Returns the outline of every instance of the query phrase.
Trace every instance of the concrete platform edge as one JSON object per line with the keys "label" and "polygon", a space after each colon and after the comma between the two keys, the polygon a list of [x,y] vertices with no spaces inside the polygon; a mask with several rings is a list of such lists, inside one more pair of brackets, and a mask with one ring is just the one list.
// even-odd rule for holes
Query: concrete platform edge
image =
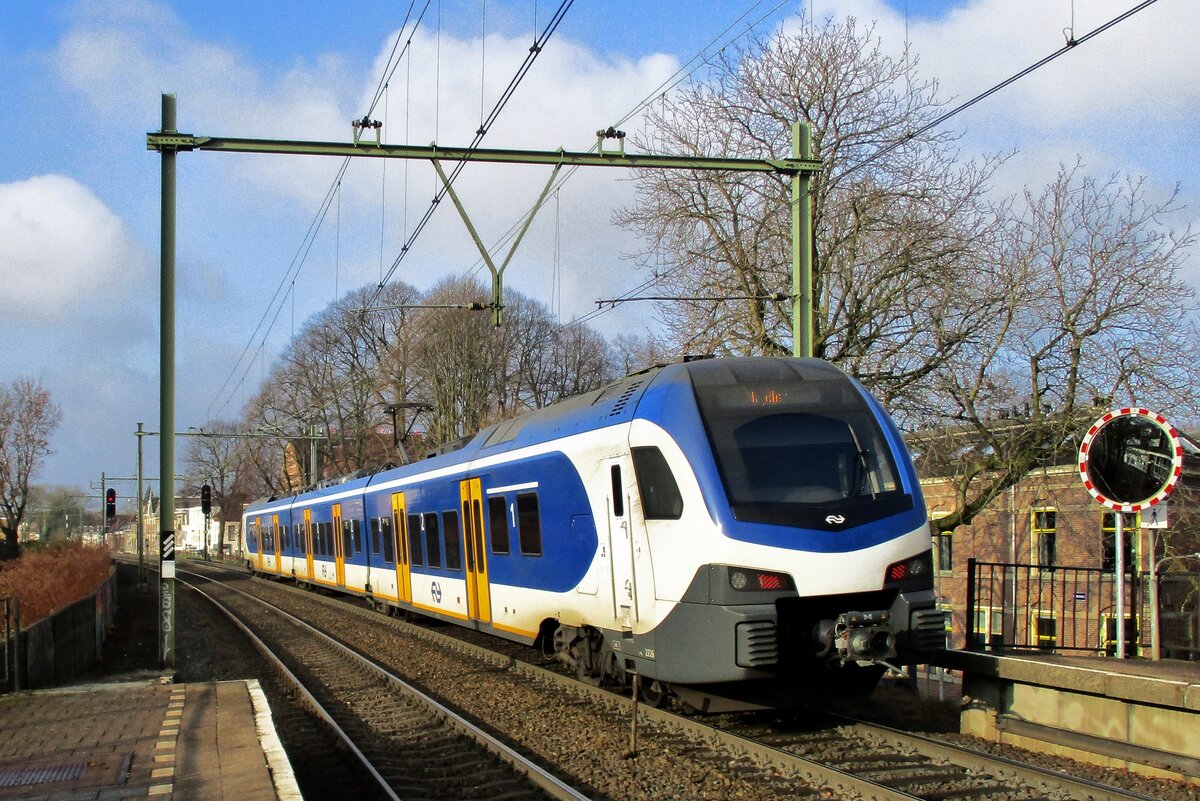
{"label": "concrete platform edge", "polygon": [[256,729],[266,757],[278,801],[304,801],[298,786],[292,766],[279,738],[267,699],[257,679],[249,679],[245,681],[253,706]]}

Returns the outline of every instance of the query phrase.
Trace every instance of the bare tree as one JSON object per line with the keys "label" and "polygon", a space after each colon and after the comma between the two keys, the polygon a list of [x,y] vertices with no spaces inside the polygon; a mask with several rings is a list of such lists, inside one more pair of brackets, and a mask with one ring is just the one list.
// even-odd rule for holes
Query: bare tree
{"label": "bare tree", "polygon": [[[869,386],[909,432],[925,475],[953,475],[958,489],[958,508],[937,522],[945,531],[970,520],[995,496],[1035,466],[1068,458],[1086,418],[1111,399],[1157,404],[1195,416],[1197,342],[1193,293],[1178,273],[1195,236],[1189,231],[1174,237],[1161,226],[1178,207],[1175,196],[1150,201],[1141,182],[1087,177],[1079,167],[1064,168],[1045,190],[1028,192],[1023,203],[989,201],[988,181],[1001,158],[962,162],[952,129],[922,130],[941,110],[934,83],[918,78],[915,58],[891,59],[873,42],[873,33],[849,18],[781,33],[719,58],[711,77],[654,106],[642,144],[654,151],[777,158],[790,152],[790,124],[797,119],[812,124],[814,154],[823,164],[813,182],[815,355],[837,363]],[[640,204],[618,217],[648,243],[641,258],[663,287],[684,299],[661,307],[672,349],[734,354],[786,354],[790,349],[790,195],[784,181],[762,175],[664,172],[639,175]]]}
{"label": "bare tree", "polygon": [[365,307],[374,287],[359,289],[338,300],[306,322],[286,350],[246,412],[247,425],[285,436],[283,451],[277,445],[256,445],[246,451],[250,462],[267,491],[294,492],[307,482],[307,472],[319,472],[309,462],[308,437],[316,430],[330,437],[319,446],[318,463],[322,470],[341,475],[389,459],[391,432],[380,430],[390,423],[386,411],[396,373],[384,373],[383,365],[394,346],[387,330],[398,331],[403,310],[395,307],[413,303],[417,298],[416,291],[404,284],[392,284],[381,293],[374,310]]}
{"label": "bare tree", "polygon": [[1005,240],[990,278],[1007,301],[989,319],[981,319],[953,369],[940,370],[932,399],[944,414],[912,438],[924,458],[941,461],[943,474],[955,473],[958,507],[937,523],[945,531],[967,521],[1008,486],[1038,464],[1059,463],[1076,452],[1079,439],[1088,424],[1113,405],[1150,405],[1193,420],[1198,410],[1195,365],[1200,354],[1194,290],[1181,277],[1185,258],[1196,238],[1189,228],[1176,235],[1162,225],[1180,207],[1174,191],[1159,199],[1149,197],[1143,182],[1114,175],[1101,180],[1086,174],[1078,163],[1063,167],[1043,191],[1026,191],[1023,211],[1007,220]]}
{"label": "bare tree", "polygon": [[7,387],[0,387],[0,511],[3,515],[0,528],[4,535],[4,547],[0,549],[0,558],[14,558],[19,555],[18,530],[24,518],[29,497],[31,479],[39,470],[44,460],[52,451],[49,446],[49,436],[61,419],[61,411],[52,401],[48,392],[37,382],[27,379],[16,379]]}
{"label": "bare tree", "polygon": [[[919,405],[927,377],[949,361],[990,299],[971,292],[980,246],[990,238],[996,220],[985,194],[996,158],[979,164],[959,160],[955,133],[943,130],[912,134],[940,112],[935,83],[920,80],[913,63],[888,57],[873,39],[873,31],[850,19],[777,34],[717,58],[710,78],[652,106],[641,145],[655,151],[702,155],[773,158],[791,154],[791,123],[801,121],[811,124],[814,155],[823,165],[813,182],[815,355],[834,361],[863,380],[890,405]],[[791,181],[759,173],[646,172],[638,176],[640,204],[618,216],[619,222],[639,232],[647,244],[642,263],[656,272],[658,288],[682,299],[660,306],[672,350],[692,353],[785,355],[791,352]]]}

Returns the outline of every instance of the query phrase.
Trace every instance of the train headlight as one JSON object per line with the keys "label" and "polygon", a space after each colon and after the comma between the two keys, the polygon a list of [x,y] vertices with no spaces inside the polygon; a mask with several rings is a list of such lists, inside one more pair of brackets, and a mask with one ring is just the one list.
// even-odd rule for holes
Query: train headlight
{"label": "train headlight", "polygon": [[885,587],[901,585],[924,586],[930,584],[932,573],[932,551],[927,551],[908,559],[889,565],[885,572],[884,581]]}
{"label": "train headlight", "polygon": [[785,591],[793,589],[793,583],[790,575],[785,573],[744,569],[730,569],[729,574],[729,584],[736,591]]}

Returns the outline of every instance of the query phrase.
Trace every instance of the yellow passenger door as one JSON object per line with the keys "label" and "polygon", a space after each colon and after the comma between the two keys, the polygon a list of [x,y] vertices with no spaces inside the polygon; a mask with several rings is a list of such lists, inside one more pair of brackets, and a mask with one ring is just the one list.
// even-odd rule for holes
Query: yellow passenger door
{"label": "yellow passenger door", "polygon": [[402,602],[411,602],[411,570],[408,545],[406,507],[404,493],[393,493],[392,498],[392,530],[395,541],[395,550],[397,574],[397,590],[398,600]]}
{"label": "yellow passenger door", "polygon": [[311,514],[311,509],[305,509],[303,515],[303,532],[307,569],[306,578],[310,581],[313,577],[314,572],[313,565],[313,546]]}
{"label": "yellow passenger door", "polygon": [[339,586],[345,586],[345,570],[344,537],[342,529],[341,504],[333,504],[332,508],[333,524],[333,547],[335,563],[335,571],[336,581]]}
{"label": "yellow passenger door", "polygon": [[478,478],[465,480],[460,483],[460,495],[462,506],[463,529],[466,541],[467,565],[467,592],[469,617],[484,622],[490,622],[490,596],[487,571],[487,561],[485,543],[486,538],[483,520],[481,482]]}

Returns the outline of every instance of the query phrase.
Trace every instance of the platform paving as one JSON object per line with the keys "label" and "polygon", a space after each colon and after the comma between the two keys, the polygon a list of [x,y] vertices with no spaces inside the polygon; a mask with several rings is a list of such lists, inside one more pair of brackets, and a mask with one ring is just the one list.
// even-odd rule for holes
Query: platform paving
{"label": "platform paving", "polygon": [[300,797],[287,758],[279,744],[266,701],[256,681],[177,684],[143,681],[94,685],[0,696],[0,801],[12,799],[58,801],[111,800],[142,797],[190,801],[297,801]]}

